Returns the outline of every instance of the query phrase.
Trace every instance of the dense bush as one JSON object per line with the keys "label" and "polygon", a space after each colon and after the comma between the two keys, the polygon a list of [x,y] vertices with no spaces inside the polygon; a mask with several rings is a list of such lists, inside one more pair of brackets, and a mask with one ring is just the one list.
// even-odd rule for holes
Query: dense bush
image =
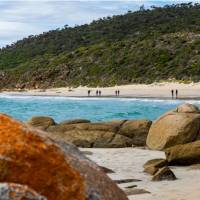
{"label": "dense bush", "polygon": [[31,36],[15,43],[0,50],[0,88],[21,87],[55,87],[69,85],[77,86],[79,85],[106,86],[118,84],[139,83],[150,83],[156,81],[174,79],[185,81],[200,81],[200,5],[188,3],[169,6],[147,10],[142,9],[136,12],[129,12],[124,15],[110,17],[97,20],[88,25],[77,26],[73,28],[66,26],[63,29],[50,31],[37,36]]}

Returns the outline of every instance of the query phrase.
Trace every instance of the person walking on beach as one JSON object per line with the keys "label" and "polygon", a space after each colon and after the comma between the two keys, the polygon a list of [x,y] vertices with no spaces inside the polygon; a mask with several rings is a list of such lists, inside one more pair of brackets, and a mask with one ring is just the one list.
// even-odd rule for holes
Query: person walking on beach
{"label": "person walking on beach", "polygon": [[99,90],[99,96],[101,96],[101,90]]}
{"label": "person walking on beach", "polygon": [[176,100],[178,97],[178,90],[176,88]]}
{"label": "person walking on beach", "polygon": [[118,91],[116,89],[115,93],[117,97],[118,95]]}
{"label": "person walking on beach", "polygon": [[100,95],[99,94],[99,91],[97,89],[96,91],[96,96]]}
{"label": "person walking on beach", "polygon": [[172,100],[174,97],[174,90],[171,90]]}
{"label": "person walking on beach", "polygon": [[88,90],[88,96],[90,96],[91,90]]}
{"label": "person walking on beach", "polygon": [[118,89],[117,94],[118,92],[118,97],[120,95],[120,91]]}

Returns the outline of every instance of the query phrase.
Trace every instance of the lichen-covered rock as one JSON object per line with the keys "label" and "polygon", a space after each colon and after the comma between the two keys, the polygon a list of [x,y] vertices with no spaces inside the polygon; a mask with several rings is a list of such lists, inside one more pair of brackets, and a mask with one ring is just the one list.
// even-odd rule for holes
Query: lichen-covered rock
{"label": "lichen-covered rock", "polygon": [[8,116],[1,114],[0,117],[0,182],[16,183],[19,184],[26,185],[45,198],[49,200],[114,200],[127,200],[126,195],[107,177],[97,165],[87,159],[72,145],[61,142],[57,142],[51,139],[48,134],[37,129],[32,129],[24,124],[13,119]]}
{"label": "lichen-covered rock", "polygon": [[169,167],[163,167],[159,169],[154,175],[152,179],[152,181],[156,181],[171,180],[176,180],[176,177]]}
{"label": "lichen-covered rock", "polygon": [[200,140],[186,144],[181,145],[177,145],[173,147],[169,148],[165,150],[166,157],[170,165],[187,165],[196,164],[200,164]]}
{"label": "lichen-covered rock", "polygon": [[44,116],[37,116],[30,118],[27,122],[27,124],[40,129],[42,130],[46,130],[49,127],[56,124],[54,120],[50,117]]}
{"label": "lichen-covered rock", "polygon": [[3,200],[48,200],[44,197],[43,197],[31,189],[24,185],[17,184],[13,183],[0,183],[0,199]]}
{"label": "lichen-covered rock", "polygon": [[178,144],[183,144],[194,141],[198,138],[200,127],[200,114],[195,112],[196,113],[183,112],[183,110],[188,110],[190,109],[186,106],[181,106],[183,107],[178,109],[182,111],[182,112],[173,111],[169,112],[162,116],[153,123],[151,127],[146,141],[147,145],[150,149],[158,150],[162,150],[172,146],[174,146]]}
{"label": "lichen-covered rock", "polygon": [[152,123],[151,121],[145,119],[143,120],[129,120],[124,123],[121,127],[119,132],[120,134],[125,136],[131,138],[133,142],[133,145],[141,146],[145,146],[146,144],[146,140],[150,127]]}

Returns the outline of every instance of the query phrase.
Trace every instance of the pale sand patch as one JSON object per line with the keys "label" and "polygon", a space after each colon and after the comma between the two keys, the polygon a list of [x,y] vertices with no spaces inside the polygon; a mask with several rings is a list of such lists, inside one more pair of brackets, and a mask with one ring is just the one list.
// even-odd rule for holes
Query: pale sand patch
{"label": "pale sand patch", "polygon": [[7,92],[9,91],[2,92],[5,94],[12,94],[37,95],[41,95],[48,96],[46,95],[59,96],[69,96],[78,97],[87,96],[88,94],[88,90],[91,90],[91,96],[96,96],[96,90],[101,90],[102,94],[102,96],[115,96],[115,92],[116,90],[120,90],[120,96],[123,97],[144,97],[165,98],[171,98],[171,90],[174,89],[174,90],[178,89],[180,98],[200,98],[200,83],[182,84],[184,83],[169,83],[165,82],[163,83],[155,83],[147,85],[143,84],[123,85],[119,86],[102,88],[102,87],[97,88],[81,87],[76,88],[72,88],[72,91],[69,91],[69,88],[55,88],[43,90],[41,89],[32,90],[20,91],[22,92],[13,91]]}
{"label": "pale sand patch", "polygon": [[95,161],[99,165],[107,167],[115,171],[115,174],[107,174],[113,179],[125,179],[130,178],[143,180],[139,182],[128,183],[119,185],[123,188],[126,186],[133,185],[137,185],[137,188],[144,189],[152,193],[150,194],[142,194],[129,196],[130,200],[200,200],[200,170],[189,170],[189,167],[170,167],[173,171],[178,179],[176,181],[172,181],[152,182],[150,175],[143,173],[143,164],[147,161],[154,158],[163,158],[165,157],[163,152],[146,150],[138,148],[125,148],[121,149],[83,149],[81,150],[93,152],[93,154],[88,156],[91,160]]}

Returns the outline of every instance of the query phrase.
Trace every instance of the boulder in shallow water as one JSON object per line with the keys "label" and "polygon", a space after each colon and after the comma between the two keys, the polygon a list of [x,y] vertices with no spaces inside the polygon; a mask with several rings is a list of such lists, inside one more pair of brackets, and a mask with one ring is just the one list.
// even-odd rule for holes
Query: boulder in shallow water
{"label": "boulder in shallow water", "polygon": [[191,143],[179,145],[177,145],[173,147],[169,148],[165,150],[166,157],[170,165],[187,165],[196,164],[200,164],[200,140],[196,141]]}
{"label": "boulder in shallow water", "polygon": [[[174,146],[178,144],[183,144],[191,142],[197,139],[199,134],[200,126],[200,114],[195,112],[196,113],[181,112],[173,111],[171,111],[162,116],[153,123],[151,127],[146,141],[147,145],[150,149],[158,150],[162,150],[172,146]],[[183,110],[182,108],[185,107],[184,110],[188,110],[185,108],[189,108],[185,105],[181,107],[182,112]]]}
{"label": "boulder in shallow water", "polygon": [[37,116],[30,118],[27,122],[27,124],[32,126],[36,128],[38,128],[42,130],[46,130],[47,128],[56,124],[54,120],[55,119],[50,118],[52,117],[42,116]]}
{"label": "boulder in shallow water", "polygon": [[0,182],[5,182],[26,185],[45,198],[49,200],[104,200],[127,200],[126,196],[108,176],[95,164],[86,158],[80,153],[75,146],[62,142],[58,142],[50,138],[47,133],[40,131],[37,129],[32,129],[20,122],[13,119],[6,115],[0,114],[0,164]]}

